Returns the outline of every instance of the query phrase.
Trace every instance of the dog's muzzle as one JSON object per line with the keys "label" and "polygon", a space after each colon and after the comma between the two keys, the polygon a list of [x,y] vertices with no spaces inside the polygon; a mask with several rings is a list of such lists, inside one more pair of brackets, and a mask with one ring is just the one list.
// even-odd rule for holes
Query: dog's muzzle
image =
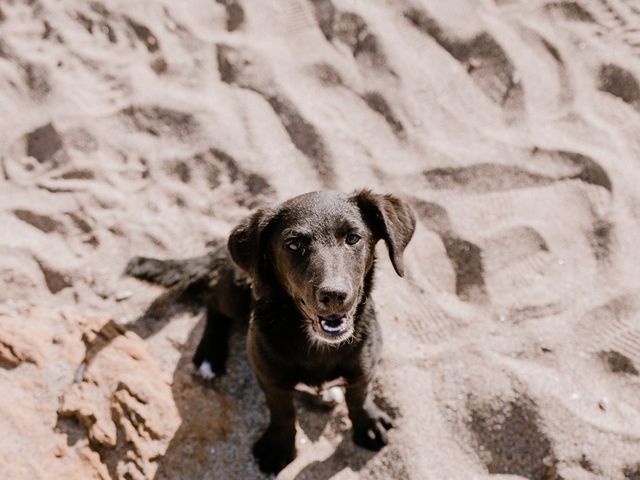
{"label": "dog's muzzle", "polygon": [[345,333],[349,328],[347,316],[343,314],[344,315],[339,315],[319,316],[320,324],[322,330],[328,334],[333,335],[339,335]]}

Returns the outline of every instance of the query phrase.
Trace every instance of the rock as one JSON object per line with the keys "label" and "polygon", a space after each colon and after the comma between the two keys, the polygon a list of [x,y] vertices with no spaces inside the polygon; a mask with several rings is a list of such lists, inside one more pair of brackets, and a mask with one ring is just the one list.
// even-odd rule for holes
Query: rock
{"label": "rock", "polygon": [[59,416],[64,419],[72,419],[84,427],[86,439],[93,450],[101,454],[112,477],[152,478],[156,467],[154,460],[162,455],[179,424],[179,417],[173,399],[169,380],[160,370],[143,341],[136,334],[129,332],[111,339],[88,363],[81,382],[73,385],[63,394],[62,406],[59,410]]}
{"label": "rock", "polygon": [[25,328],[25,322],[21,320],[16,316],[0,314],[0,367],[7,369],[16,367],[23,362],[29,362],[38,365],[42,365],[46,358],[43,346],[44,341],[41,329]]}
{"label": "rock", "polygon": [[[163,455],[180,422],[168,379],[149,352],[144,341],[135,334],[112,329],[113,321],[70,313],[59,313],[44,309],[33,309],[22,315],[0,315],[0,432],[0,477],[20,479],[33,478],[96,479],[135,478],[154,478],[155,461]],[[115,333],[87,358],[85,342],[102,337],[104,328]],[[86,361],[85,373],[77,384],[74,380],[75,371]]]}

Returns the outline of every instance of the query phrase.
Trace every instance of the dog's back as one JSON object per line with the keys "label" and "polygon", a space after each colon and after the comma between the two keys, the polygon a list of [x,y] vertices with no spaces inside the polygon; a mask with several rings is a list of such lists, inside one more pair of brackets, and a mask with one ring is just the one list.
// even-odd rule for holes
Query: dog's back
{"label": "dog's back", "polygon": [[193,300],[201,302],[204,306],[236,321],[248,321],[251,306],[250,285],[250,278],[234,264],[229,256],[226,246],[217,246],[205,255],[183,259],[163,260],[145,257],[135,257],[130,260],[125,269],[125,274],[144,281],[169,288],[189,291],[193,296]]}
{"label": "dog's back", "polygon": [[228,351],[228,336],[232,322],[244,324],[248,323],[251,310],[251,283],[249,277],[232,262],[225,245],[216,247],[205,255],[179,260],[162,260],[144,257],[135,257],[130,260],[124,274],[178,291],[191,302],[206,307],[207,321],[203,336],[193,358],[193,362],[205,378],[211,378],[216,374],[224,374]]}

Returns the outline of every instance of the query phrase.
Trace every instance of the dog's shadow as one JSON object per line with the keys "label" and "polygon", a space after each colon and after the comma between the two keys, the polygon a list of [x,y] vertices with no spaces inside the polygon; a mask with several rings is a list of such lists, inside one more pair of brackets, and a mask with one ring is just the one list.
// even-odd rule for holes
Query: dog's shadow
{"label": "dog's shadow", "polygon": [[365,450],[356,446],[351,439],[350,435],[346,434],[341,441],[333,453],[327,458],[321,461],[315,461],[309,464],[302,469],[295,478],[295,480],[328,480],[346,468],[350,468],[353,471],[359,471],[364,468],[376,453],[371,451]]}
{"label": "dog's shadow", "polygon": [[[269,478],[260,472],[251,452],[252,445],[267,425],[269,415],[262,393],[253,376],[245,351],[246,330],[242,328],[232,328],[230,354],[227,365],[227,374],[210,382],[205,382],[195,375],[191,357],[200,338],[204,325],[204,319],[191,332],[188,340],[183,347],[183,352],[174,372],[173,395],[183,423],[176,432],[164,456],[159,461],[155,480],[181,479],[223,479],[235,480]],[[349,428],[344,434],[341,442],[331,456],[324,460],[310,463],[296,476],[296,480],[317,480],[328,479],[347,467],[358,472],[376,453],[356,447],[351,438],[351,432]],[[335,431],[340,420],[331,409],[319,407],[298,394],[296,401],[299,425],[311,442],[317,441],[328,428]]]}
{"label": "dog's shadow", "polygon": [[[192,358],[203,331],[205,321],[198,306],[190,299],[190,292],[169,290],[157,297],[140,317],[125,326],[108,321],[86,346],[87,350],[82,369],[87,367],[102,349],[116,337],[127,331],[134,332],[145,340],[160,332],[176,315],[187,313],[203,317],[190,332],[186,342],[178,347],[181,353],[173,374],[172,395],[181,419],[181,424],[173,436],[165,453],[156,460],[158,465],[154,480],[183,479],[252,479],[269,478],[260,472],[251,452],[252,445],[267,425],[269,414],[261,391],[255,380],[246,355],[246,326],[233,325],[230,337],[230,351],[226,375],[207,382],[196,376]],[[347,467],[358,472],[376,453],[363,450],[352,443],[350,430],[343,432],[343,439],[332,455],[324,460],[310,463],[296,476],[296,480],[328,479]],[[338,417],[329,409],[320,407],[299,395],[296,401],[299,423],[306,436],[313,442],[319,439],[332,421],[339,422]],[[112,476],[116,479],[118,462],[125,459],[127,452],[111,451],[104,459]],[[337,425],[330,425],[330,429],[337,430]]]}
{"label": "dog's shadow", "polygon": [[[301,428],[309,439],[314,442],[324,435],[333,438],[340,434],[340,442],[326,459],[313,461],[304,466],[300,472],[293,478],[297,480],[328,480],[347,468],[354,472],[366,471],[372,467],[371,460],[379,455],[379,460],[383,463],[398,455],[394,448],[386,448],[381,452],[376,452],[364,449],[355,445],[352,439],[352,431],[350,426],[346,427],[343,421],[347,414],[346,405],[337,406],[337,411],[319,406],[317,401],[307,398],[297,402],[304,410],[298,409],[298,420]],[[396,420],[399,416],[399,410],[389,403],[380,390],[380,386],[374,382],[374,394],[376,403],[380,406]],[[401,468],[393,470],[402,475],[397,478],[409,478]],[[368,474],[362,478],[370,478]]]}
{"label": "dog's shadow", "polygon": [[203,330],[205,321],[203,318],[191,332],[187,341],[181,348],[182,352],[173,375],[172,394],[182,422],[172,439],[164,455],[157,460],[158,468],[154,478],[160,480],[181,478],[190,479],[228,479],[263,478],[251,454],[251,445],[266,424],[268,414],[261,391],[255,381],[245,353],[245,330],[241,327],[233,327],[231,334],[230,356],[227,363],[227,374],[210,381],[205,381],[195,375],[195,369],[191,359]]}

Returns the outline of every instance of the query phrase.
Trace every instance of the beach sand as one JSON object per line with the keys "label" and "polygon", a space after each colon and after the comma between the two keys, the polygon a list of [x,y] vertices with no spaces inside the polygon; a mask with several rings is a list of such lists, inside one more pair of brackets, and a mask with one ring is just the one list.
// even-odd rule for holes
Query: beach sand
{"label": "beach sand", "polygon": [[262,479],[249,450],[269,420],[263,396],[246,361],[242,327],[234,329],[229,374],[207,385],[194,377],[190,359],[203,328],[202,313],[175,302],[173,294],[121,275],[132,255],[180,258],[204,254],[207,242],[220,242],[253,209],[311,190],[369,188],[402,196],[412,204],[418,219],[417,233],[405,253],[406,279],[397,278],[381,244],[374,296],[386,341],[375,387],[377,401],[396,418],[388,446],[376,454],[354,446],[344,404],[324,413],[299,405],[298,458],[278,476],[282,479],[577,479],[633,480],[640,478],[640,33],[640,5],[633,0],[428,0],[225,0],[157,1],[5,0],[0,5],[0,475],[1,479]]}

